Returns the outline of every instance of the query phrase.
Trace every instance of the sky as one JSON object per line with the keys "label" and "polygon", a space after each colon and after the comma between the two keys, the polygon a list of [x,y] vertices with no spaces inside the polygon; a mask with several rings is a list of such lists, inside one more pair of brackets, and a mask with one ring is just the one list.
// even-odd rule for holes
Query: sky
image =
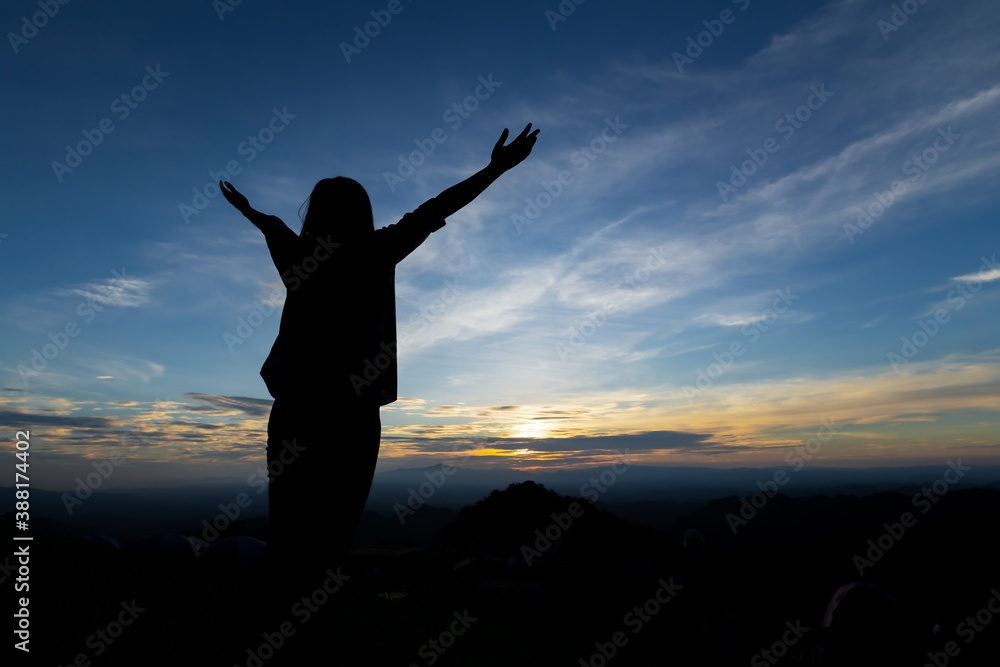
{"label": "sky", "polygon": [[[534,151],[396,267],[400,400],[383,408],[379,471],[444,464],[525,470],[609,464],[627,454],[631,463],[713,467],[784,466],[791,453],[809,445],[810,465],[858,467],[1000,463],[1000,188],[1000,47],[1000,16],[991,0],[881,2],[877,0],[742,0],[689,3],[521,0],[506,3],[185,1],[158,5],[12,0],[1,10],[4,146],[2,160],[0,414],[5,451],[14,451],[15,430],[30,431],[32,485],[57,491],[102,468],[107,489],[244,478],[262,465],[270,398],[258,373],[277,333],[284,294],[260,232],[225,202],[213,182],[230,180],[258,210],[278,216],[298,232],[300,208],[317,180],[342,174],[363,183],[381,228],[485,166],[502,129],[540,128]],[[350,314],[331,308],[331,326],[349,326]]]}

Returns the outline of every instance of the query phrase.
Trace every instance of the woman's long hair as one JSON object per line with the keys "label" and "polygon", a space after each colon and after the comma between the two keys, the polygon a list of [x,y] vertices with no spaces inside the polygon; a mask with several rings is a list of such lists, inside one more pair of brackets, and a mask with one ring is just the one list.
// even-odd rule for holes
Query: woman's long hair
{"label": "woman's long hair", "polygon": [[373,214],[369,196],[361,184],[352,179],[344,177],[322,179],[316,184],[310,196],[303,205],[308,207],[305,215],[299,238],[312,239],[319,237],[329,237],[332,241],[342,243],[356,240],[374,232]]}

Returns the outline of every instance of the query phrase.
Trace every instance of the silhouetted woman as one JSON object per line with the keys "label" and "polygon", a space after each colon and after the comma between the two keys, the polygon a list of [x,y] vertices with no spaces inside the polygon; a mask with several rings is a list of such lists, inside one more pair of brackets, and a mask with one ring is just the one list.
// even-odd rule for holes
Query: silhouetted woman
{"label": "silhouetted woman", "polygon": [[268,568],[272,582],[294,592],[321,589],[349,547],[370,490],[380,443],[379,407],[397,399],[394,266],[445,224],[445,219],[472,201],[503,173],[527,158],[539,133],[529,125],[507,146],[507,128],[496,143],[488,166],[404,216],[398,223],[375,231],[370,201],[364,188],[354,180],[341,177],[321,180],[313,189],[300,233],[296,235],[279,218],[259,213],[229,182],[219,184],[226,199],[264,233],[268,249],[287,291],[279,334],[260,372],[274,401],[268,423],[269,515]]}

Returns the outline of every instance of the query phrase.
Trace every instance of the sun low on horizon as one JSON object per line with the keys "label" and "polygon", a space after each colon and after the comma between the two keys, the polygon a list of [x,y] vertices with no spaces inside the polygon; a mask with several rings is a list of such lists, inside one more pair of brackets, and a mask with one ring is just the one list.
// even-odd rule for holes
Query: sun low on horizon
{"label": "sun low on horizon", "polygon": [[[65,490],[104,461],[115,461],[107,489],[244,480],[263,465],[271,398],[259,372],[277,335],[287,296],[261,232],[228,204],[217,183],[229,180],[257,208],[300,232],[303,206],[317,181],[341,174],[359,181],[371,199],[375,228],[386,227],[487,165],[498,136],[531,125],[541,131],[530,155],[395,266],[398,400],[382,407],[378,472],[441,465],[528,472],[610,465],[625,456],[636,465],[729,468],[783,466],[790,453],[814,441],[811,465],[852,468],[945,464],[950,459],[1000,466],[1000,149],[1000,51],[995,42],[1000,16],[988,0],[918,4],[903,14],[879,0],[729,1],[672,6],[650,1],[578,4],[525,0],[499,5],[404,2],[385,25],[370,27],[380,5],[203,3],[143,7],[130,3],[66,3],[37,25],[38,3],[14,1],[3,8],[6,151],[0,243],[2,343],[0,409],[5,451],[14,452],[16,431],[31,433],[33,488]],[[349,298],[333,296],[326,327],[351,327]],[[350,448],[331,428],[331,446]]]}

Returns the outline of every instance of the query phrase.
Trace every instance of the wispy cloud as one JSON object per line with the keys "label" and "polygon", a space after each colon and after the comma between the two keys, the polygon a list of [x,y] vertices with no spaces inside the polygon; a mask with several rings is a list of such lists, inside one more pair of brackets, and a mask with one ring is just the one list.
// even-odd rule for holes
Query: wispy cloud
{"label": "wispy cloud", "polygon": [[[977,282],[991,282],[1000,279],[1000,268],[987,269],[983,268],[979,272],[953,277],[951,280],[958,282],[966,282],[970,283]],[[995,260],[993,263],[996,264]]]}
{"label": "wispy cloud", "polygon": [[147,303],[149,299],[150,283],[142,279],[121,277],[107,279],[101,282],[87,284],[81,287],[67,290],[62,293],[81,296],[89,301],[105,306],[130,307],[137,307]]}
{"label": "wispy cloud", "polygon": [[[188,393],[184,395],[222,409],[214,411],[220,414],[234,414],[238,412],[258,417],[269,415],[273,400],[244,397],[221,396],[198,393]],[[201,410],[204,408],[192,407],[193,410]]]}

